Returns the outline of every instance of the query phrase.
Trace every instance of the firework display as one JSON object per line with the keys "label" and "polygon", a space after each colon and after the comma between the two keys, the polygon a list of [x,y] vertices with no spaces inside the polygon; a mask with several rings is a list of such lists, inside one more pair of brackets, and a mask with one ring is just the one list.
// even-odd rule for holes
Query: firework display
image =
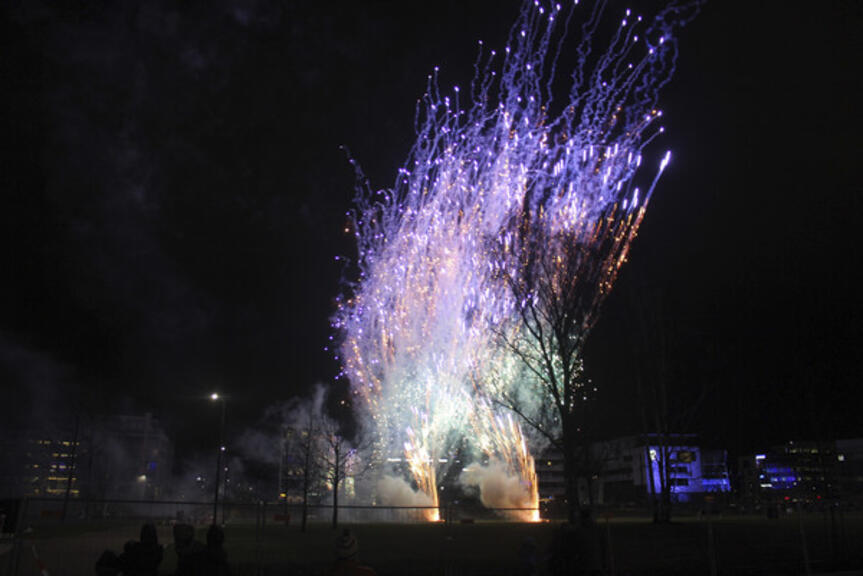
{"label": "firework display", "polygon": [[[534,465],[526,429],[496,401],[504,394],[522,398],[527,415],[549,401],[529,382],[535,377],[501,340],[525,337],[519,313],[536,294],[512,289],[532,275],[545,274],[550,287],[575,286],[580,293],[574,310],[574,346],[581,346],[624,261],[670,153],[659,154],[646,178],[638,173],[649,154],[646,147],[662,130],[656,96],[672,74],[677,51],[673,30],[687,18],[684,9],[671,6],[649,20],[626,10],[600,52],[595,46],[606,8],[601,2],[591,7],[534,2],[524,4],[503,51],[489,51],[480,43],[475,75],[468,88],[440,89],[438,69],[431,74],[417,111],[417,139],[391,188],[374,192],[361,177],[350,229],[357,238],[359,278],[339,304],[334,323],[342,338],[340,358],[367,433],[375,435],[381,455],[406,458],[414,485],[437,506],[437,477],[454,454],[495,463],[524,488],[517,507],[537,508],[538,498]],[[549,266],[539,270],[524,265],[527,250],[540,250]]]}

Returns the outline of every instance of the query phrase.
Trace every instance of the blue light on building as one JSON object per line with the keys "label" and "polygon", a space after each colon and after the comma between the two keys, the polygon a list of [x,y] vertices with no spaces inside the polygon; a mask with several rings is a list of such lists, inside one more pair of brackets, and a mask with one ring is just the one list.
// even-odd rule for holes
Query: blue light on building
{"label": "blue light on building", "polygon": [[664,452],[669,461],[664,465],[660,446],[650,446],[648,452],[649,466],[657,492],[661,490],[662,482],[662,467],[666,465],[670,491],[681,502],[689,502],[695,494],[730,492],[730,484],[725,461],[726,457],[724,450],[702,450],[697,446],[681,446],[665,447]]}

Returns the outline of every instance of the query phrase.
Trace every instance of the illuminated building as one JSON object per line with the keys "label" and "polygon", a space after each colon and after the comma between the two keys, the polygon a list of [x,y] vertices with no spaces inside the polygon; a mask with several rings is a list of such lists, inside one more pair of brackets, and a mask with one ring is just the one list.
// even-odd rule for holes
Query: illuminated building
{"label": "illuminated building", "polygon": [[597,466],[599,501],[607,503],[636,502],[652,495],[661,493],[663,485],[667,482],[672,500],[681,503],[699,502],[706,494],[730,492],[725,450],[708,450],[701,447],[694,435],[672,434],[667,436],[654,435],[627,437],[607,442],[597,443],[592,447]]}
{"label": "illuminated building", "polygon": [[863,495],[863,439],[844,439],[833,441],[818,442],[812,441],[791,441],[772,447],[768,450],[741,458],[739,465],[740,496],[743,508],[750,510],[781,502],[812,504],[825,500],[860,500]]}
{"label": "illuminated building", "polygon": [[77,474],[73,471],[70,487],[69,482],[70,472],[76,460],[80,462],[87,454],[87,443],[75,442],[72,430],[44,430],[27,429],[3,433],[0,443],[0,498],[15,498],[23,496],[64,496],[68,486],[71,497],[80,496],[81,485]]}
{"label": "illuminated building", "polygon": [[39,497],[64,497],[68,488],[70,497],[140,499],[157,499],[161,497],[170,478],[173,461],[173,445],[157,420],[147,413],[143,416],[112,415],[81,423],[78,436],[70,429],[32,428],[6,432],[0,438],[0,498]]}
{"label": "illuminated building", "polygon": [[[731,489],[726,462],[726,451],[721,449],[706,449],[700,446],[695,435],[674,434],[663,437],[656,435],[624,437],[590,444],[590,458],[580,458],[579,495],[582,504],[642,504],[654,494],[658,495],[662,492],[663,478],[667,476],[672,501],[682,503],[699,503],[712,494],[728,494]],[[541,498],[545,501],[563,498],[564,491],[563,460],[559,453],[550,450],[538,460],[537,469]]]}

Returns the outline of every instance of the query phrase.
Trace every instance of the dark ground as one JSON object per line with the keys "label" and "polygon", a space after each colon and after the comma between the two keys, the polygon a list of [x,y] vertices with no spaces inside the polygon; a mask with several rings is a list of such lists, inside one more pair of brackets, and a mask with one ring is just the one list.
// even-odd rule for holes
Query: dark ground
{"label": "dark ground", "polygon": [[[710,574],[709,533],[713,529],[717,575],[805,574],[802,543],[804,537],[813,573],[834,572],[840,569],[863,571],[863,554],[858,546],[863,540],[863,514],[846,514],[831,543],[828,515],[814,513],[806,516],[802,525],[795,514],[775,520],[744,516],[703,519],[690,518],[660,527],[639,519],[600,519],[594,531],[596,565],[605,564],[606,574],[660,575],[673,574]],[[375,568],[379,575],[400,574],[418,575],[449,574],[469,575],[518,574],[519,550],[528,538],[536,544],[540,575],[545,571],[552,543],[561,526],[553,523],[519,524],[501,522],[452,525],[408,524],[358,524],[352,526],[359,542],[361,561]],[[269,525],[261,533],[252,525],[228,525],[226,543],[234,574],[325,574],[332,560],[335,534],[327,525],[313,524],[307,534],[300,533],[296,526]],[[51,574],[90,575],[98,555],[106,548],[120,550],[124,541],[136,536],[137,525],[92,525],[38,528],[24,546],[18,574],[35,574],[32,544]],[[160,573],[171,574],[174,567],[174,551],[168,546]],[[159,527],[160,543],[171,543],[170,526]],[[0,574],[8,574],[8,555],[0,556]],[[199,538],[204,539],[205,527],[200,529]]]}

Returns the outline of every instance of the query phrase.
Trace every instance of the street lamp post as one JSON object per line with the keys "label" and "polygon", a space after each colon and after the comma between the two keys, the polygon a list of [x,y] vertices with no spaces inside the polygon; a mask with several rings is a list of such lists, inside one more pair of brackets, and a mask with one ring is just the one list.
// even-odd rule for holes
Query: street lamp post
{"label": "street lamp post", "polygon": [[213,392],[210,397],[212,401],[221,401],[221,415],[219,429],[219,442],[217,454],[217,464],[216,469],[213,511],[213,524],[217,525],[218,509],[220,476],[222,464],[222,455],[225,449],[224,444],[224,434],[226,406],[225,397]]}

